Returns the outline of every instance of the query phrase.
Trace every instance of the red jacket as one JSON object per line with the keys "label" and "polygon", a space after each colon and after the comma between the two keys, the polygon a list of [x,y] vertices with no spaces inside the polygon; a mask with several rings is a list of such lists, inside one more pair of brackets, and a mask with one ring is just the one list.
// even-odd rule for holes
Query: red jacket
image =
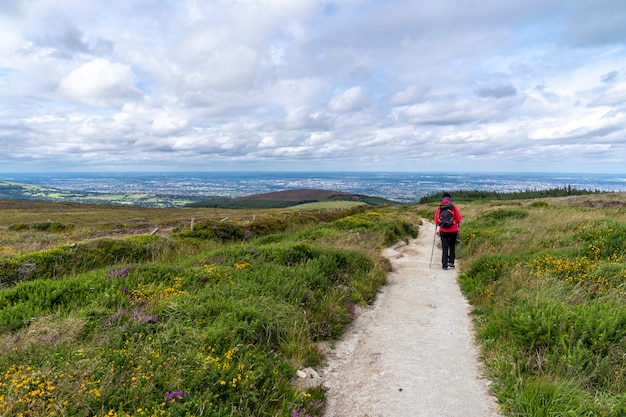
{"label": "red jacket", "polygon": [[[447,232],[458,232],[459,228],[459,224],[462,220],[462,217],[457,207],[453,205],[453,209],[452,211],[454,219],[454,223],[452,228],[446,229],[440,229],[440,231]],[[440,224],[439,217],[440,207],[438,207],[435,214],[435,222],[437,226]],[[451,203],[451,201],[447,199],[441,201],[440,205],[445,205]]]}

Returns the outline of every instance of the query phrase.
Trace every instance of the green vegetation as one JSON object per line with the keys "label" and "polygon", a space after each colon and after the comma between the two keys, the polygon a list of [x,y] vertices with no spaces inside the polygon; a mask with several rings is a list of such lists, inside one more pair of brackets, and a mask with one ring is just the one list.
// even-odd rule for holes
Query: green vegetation
{"label": "green vegetation", "polygon": [[[158,209],[0,201],[0,415],[187,416],[322,416],[325,398],[322,388],[304,388],[293,383],[295,370],[324,363],[316,342],[339,337],[353,317],[354,307],[371,303],[384,280],[388,264],[380,258],[380,248],[415,234],[420,215],[431,219],[438,201],[411,207],[356,207],[339,211],[179,209]],[[617,193],[591,193],[586,195],[533,199],[456,201],[465,219],[462,225],[463,258],[460,264],[459,284],[470,302],[487,375],[506,416],[626,416],[626,195]],[[155,228],[168,233],[149,234]]]}
{"label": "green vegetation", "polygon": [[[371,303],[385,279],[386,264],[376,255],[385,244],[417,235],[417,228],[388,211],[374,212],[362,207],[344,211],[312,213],[258,213],[258,219],[244,220],[248,213],[236,212],[240,220],[204,218],[190,227],[177,226],[174,233],[164,237],[146,234],[127,237],[102,236],[72,245],[61,245],[34,251],[7,251],[2,258],[0,306],[0,415],[189,416],[322,416],[325,392],[320,388],[302,388],[292,382],[296,369],[319,365],[323,360],[315,342],[339,337],[353,317],[355,306]],[[9,226],[20,223],[11,214],[4,232],[34,240],[53,232]],[[90,236],[85,219],[77,215],[71,232],[76,237]],[[28,206],[32,214],[51,215],[50,204]],[[119,215],[114,208],[109,208],[111,218]],[[144,219],[156,214],[147,210]]]}
{"label": "green vegetation", "polygon": [[171,248],[171,242],[156,236],[139,235],[122,238],[104,238],[78,244],[60,246],[52,249],[34,252],[18,256],[0,258],[0,288],[20,282],[35,279],[52,279],[61,278],[66,275],[80,273],[114,264],[125,262],[129,263],[140,262],[157,258]]}
{"label": "green vegetation", "polygon": [[[480,190],[456,190],[451,192],[454,202],[484,200],[504,200],[531,199],[551,197],[578,196],[582,195],[606,193],[605,191],[597,190],[584,190],[576,189],[569,186],[561,188],[560,187],[542,190],[529,189],[521,191],[513,192],[484,191]],[[436,202],[440,203],[442,193],[434,193],[422,197],[417,204],[424,204]]]}
{"label": "green vegetation", "polygon": [[464,260],[460,280],[462,288],[472,305],[478,339],[482,342],[487,371],[494,384],[492,388],[503,407],[506,416],[626,416],[626,245],[626,200],[623,194],[595,194],[576,199],[556,199],[517,203],[511,208],[511,202],[493,202],[490,206],[479,202],[458,204],[466,220],[462,226]]}

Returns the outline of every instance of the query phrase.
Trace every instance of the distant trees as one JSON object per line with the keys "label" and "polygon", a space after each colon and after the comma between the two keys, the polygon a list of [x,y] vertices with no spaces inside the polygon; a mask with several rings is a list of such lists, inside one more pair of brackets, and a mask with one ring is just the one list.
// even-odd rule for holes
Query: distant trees
{"label": "distant trees", "polygon": [[[552,197],[557,197],[603,193],[608,191],[596,190],[585,190],[578,189],[568,186],[540,190],[534,189],[527,189],[522,191],[506,192],[475,190],[458,190],[452,192],[454,201],[494,200],[523,199],[528,199]],[[422,204],[441,201],[441,193],[432,193],[421,198],[418,203]]]}

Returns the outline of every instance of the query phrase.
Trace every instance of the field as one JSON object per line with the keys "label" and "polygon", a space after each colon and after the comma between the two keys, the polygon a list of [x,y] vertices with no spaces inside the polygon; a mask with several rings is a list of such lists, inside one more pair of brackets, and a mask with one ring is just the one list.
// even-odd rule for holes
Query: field
{"label": "field", "polygon": [[[325,396],[321,387],[306,388],[293,383],[296,370],[324,364],[317,342],[339,339],[358,305],[372,303],[389,267],[380,256],[381,248],[416,235],[421,217],[432,218],[436,205],[430,203],[411,206],[377,207],[361,206],[336,210],[286,210],[154,209],[115,206],[3,201],[0,210],[0,415],[135,416],[323,416]],[[626,195],[610,194],[522,200],[482,200],[457,203],[464,216],[459,284],[472,305],[478,343],[482,346],[485,368],[505,416],[552,416],[557,415],[626,416],[626,215]]]}

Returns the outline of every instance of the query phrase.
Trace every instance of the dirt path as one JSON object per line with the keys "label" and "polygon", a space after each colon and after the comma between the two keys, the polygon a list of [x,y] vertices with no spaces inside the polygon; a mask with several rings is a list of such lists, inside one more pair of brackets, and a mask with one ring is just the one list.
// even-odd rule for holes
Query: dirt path
{"label": "dirt path", "polygon": [[429,265],[435,229],[433,223],[426,223],[420,227],[419,237],[408,244],[400,244],[386,250],[383,254],[392,261],[393,271],[374,305],[362,312],[344,338],[328,353],[329,363],[321,376],[328,391],[327,417],[433,416],[498,417],[496,402],[488,393],[488,382],[481,378],[478,352],[474,344],[468,303],[462,295],[457,283],[455,270],[441,270],[441,252],[436,246],[431,269]]}

